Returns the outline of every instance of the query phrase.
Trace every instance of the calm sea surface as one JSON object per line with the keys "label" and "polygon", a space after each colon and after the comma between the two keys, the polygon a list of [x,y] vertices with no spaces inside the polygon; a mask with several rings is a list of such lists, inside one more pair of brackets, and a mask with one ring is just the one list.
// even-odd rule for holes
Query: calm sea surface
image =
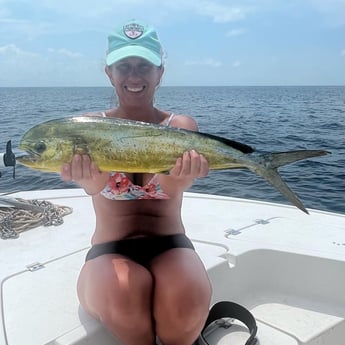
{"label": "calm sea surface", "polygon": [[[197,119],[201,131],[222,136],[245,143],[254,147],[260,152],[286,151],[300,149],[322,149],[332,152],[329,156],[299,162],[280,169],[281,175],[302,200],[306,207],[336,212],[345,213],[345,87],[312,87],[163,87],[157,92],[156,105],[165,110],[177,113],[189,114]],[[16,148],[24,132],[34,125],[46,120],[108,109],[116,103],[112,88],[98,88],[0,88],[0,152],[4,152],[7,141],[11,139],[14,148]],[[208,177],[197,181],[191,190],[200,192],[284,203],[288,203],[281,195],[261,178],[246,170],[212,171]],[[0,193],[26,190],[77,187],[73,184],[62,182],[57,174],[43,173],[17,165],[16,179],[12,180],[12,170],[2,168],[0,182]]]}

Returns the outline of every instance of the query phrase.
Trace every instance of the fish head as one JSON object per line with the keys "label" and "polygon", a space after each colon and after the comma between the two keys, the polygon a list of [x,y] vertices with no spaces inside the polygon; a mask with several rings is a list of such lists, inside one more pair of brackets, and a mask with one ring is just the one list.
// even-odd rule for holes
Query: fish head
{"label": "fish head", "polygon": [[55,130],[44,124],[29,129],[22,138],[19,144],[19,149],[26,152],[15,159],[20,163],[25,166],[35,169],[53,172],[60,172],[62,165],[71,161],[72,157],[75,152],[75,140],[64,133],[63,130]]}

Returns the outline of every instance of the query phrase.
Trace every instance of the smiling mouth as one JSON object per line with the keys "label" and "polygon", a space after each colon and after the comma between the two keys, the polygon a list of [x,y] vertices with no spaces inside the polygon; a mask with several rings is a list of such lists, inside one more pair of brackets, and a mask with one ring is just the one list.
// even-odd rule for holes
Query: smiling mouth
{"label": "smiling mouth", "polygon": [[146,88],[145,85],[144,86],[138,87],[133,87],[125,86],[125,89],[130,92],[137,93],[141,92],[142,91]]}

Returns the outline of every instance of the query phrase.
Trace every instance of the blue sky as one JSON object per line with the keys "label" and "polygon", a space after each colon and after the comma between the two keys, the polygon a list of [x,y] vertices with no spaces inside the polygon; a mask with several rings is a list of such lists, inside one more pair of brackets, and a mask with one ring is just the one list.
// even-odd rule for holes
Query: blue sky
{"label": "blue sky", "polygon": [[156,27],[167,56],[163,85],[345,85],[345,0],[173,0],[0,0],[0,87],[13,86],[109,86],[103,70],[108,33],[115,27],[128,19],[137,18]]}

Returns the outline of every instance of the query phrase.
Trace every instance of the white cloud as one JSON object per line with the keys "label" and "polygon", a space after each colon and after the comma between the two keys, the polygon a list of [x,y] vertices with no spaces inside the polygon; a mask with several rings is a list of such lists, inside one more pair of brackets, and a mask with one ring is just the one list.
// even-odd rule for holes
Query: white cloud
{"label": "white cloud", "polygon": [[245,34],[246,30],[245,30],[241,28],[237,28],[239,29],[234,29],[227,32],[226,35],[228,37],[234,37],[239,36]]}
{"label": "white cloud", "polygon": [[[8,9],[2,7],[1,9],[0,7],[0,20],[1,22],[1,18],[5,18],[6,17],[10,14],[8,10]],[[1,5],[1,0],[0,3]]]}
{"label": "white cloud", "polygon": [[[96,2],[93,0],[76,0],[72,1],[68,0],[42,0],[37,2],[30,0],[20,0],[21,4],[25,5],[29,10],[26,17],[29,25],[36,27],[38,25],[42,32],[63,32],[67,30],[70,32],[76,32],[89,29],[102,31],[114,26],[114,23],[132,18],[142,19],[155,25],[158,23],[170,22],[175,19],[194,17],[195,15],[209,17],[216,23],[225,23],[244,19],[247,15],[250,6],[240,5],[234,6],[223,0],[218,0],[214,1],[208,0],[167,0],[163,1],[157,0],[99,0]],[[5,1],[0,11],[4,13],[0,18],[16,20],[12,6],[18,1]],[[44,20],[41,18],[49,18],[49,20]],[[36,14],[31,18],[31,13]],[[16,29],[13,26],[11,30]]]}
{"label": "white cloud", "polygon": [[69,57],[70,58],[79,58],[83,56],[83,55],[77,52],[73,52],[69,50],[64,48],[58,49],[49,48],[48,51],[49,52],[53,54],[57,54]]}
{"label": "white cloud", "polygon": [[235,60],[232,65],[234,68],[238,68],[241,64],[241,61],[237,60]]}
{"label": "white cloud", "polygon": [[[165,48],[169,50],[169,64],[173,65],[186,60],[186,56],[192,57],[181,66],[183,71],[192,72],[196,75],[207,73],[222,80],[227,71],[234,74],[241,71],[242,62],[235,58],[241,56],[242,45],[229,47],[224,44],[224,35],[230,40],[246,35],[248,56],[277,54],[280,58],[286,49],[280,45],[279,18],[287,19],[293,16],[295,21],[306,18],[306,22],[301,23],[300,30],[311,24],[324,33],[325,41],[320,47],[320,51],[345,57],[340,30],[330,32],[322,31],[329,26],[345,23],[344,8],[345,0],[259,0],[243,0],[239,1],[219,0],[108,0],[42,0],[38,1],[26,0],[0,0],[0,86],[29,84],[34,85],[81,85],[108,84],[105,78],[102,64],[106,47],[106,36],[114,26],[127,19],[136,18],[152,24],[159,30]],[[263,47],[256,35],[256,28],[265,29],[265,23],[271,23],[278,29],[269,36]],[[200,42],[187,43],[184,33],[189,30],[194,34],[199,34]],[[327,42],[333,42],[333,38],[337,40],[338,52],[334,52],[334,45],[330,47]],[[285,32],[286,38],[286,48],[290,47],[292,36]],[[252,65],[256,72],[255,58],[252,63],[245,62],[247,70]],[[303,63],[298,57],[292,63]],[[342,75],[341,84],[344,79],[341,71],[333,75]],[[181,73],[181,82],[184,82],[185,75]],[[244,28],[250,29],[251,36]],[[187,49],[181,48],[188,43]]]}
{"label": "white cloud", "polygon": [[1,60],[0,69],[0,87],[13,86],[82,86],[106,85],[106,80],[101,61],[94,59],[85,57],[78,53],[70,51],[64,48],[58,49],[49,49],[49,52],[39,54],[24,50],[16,45],[12,43],[0,47],[0,56]]}
{"label": "white cloud", "polygon": [[310,6],[320,13],[323,17],[327,19],[328,23],[335,26],[340,25],[344,25],[345,23],[345,15],[344,17],[345,9],[345,1],[343,0],[309,0]]}
{"label": "white cloud", "polygon": [[187,60],[185,63],[185,65],[190,65],[190,66],[194,65],[201,66],[209,66],[213,68],[217,68],[222,66],[222,63],[219,61],[212,58],[204,58],[206,59],[196,60]]}
{"label": "white cloud", "polygon": [[219,23],[223,23],[241,20],[246,18],[247,13],[247,9],[244,7],[231,6],[227,5],[219,4],[209,1],[198,2],[197,9],[198,13],[204,15],[212,17],[214,22]]}
{"label": "white cloud", "polygon": [[13,44],[10,44],[0,47],[0,54],[14,53],[19,53],[20,50]]}
{"label": "white cloud", "polygon": [[26,56],[24,57],[37,57],[38,55],[34,53],[25,51],[15,45],[16,44],[11,43],[0,47],[0,54],[3,55],[7,55],[11,58],[20,57]]}

